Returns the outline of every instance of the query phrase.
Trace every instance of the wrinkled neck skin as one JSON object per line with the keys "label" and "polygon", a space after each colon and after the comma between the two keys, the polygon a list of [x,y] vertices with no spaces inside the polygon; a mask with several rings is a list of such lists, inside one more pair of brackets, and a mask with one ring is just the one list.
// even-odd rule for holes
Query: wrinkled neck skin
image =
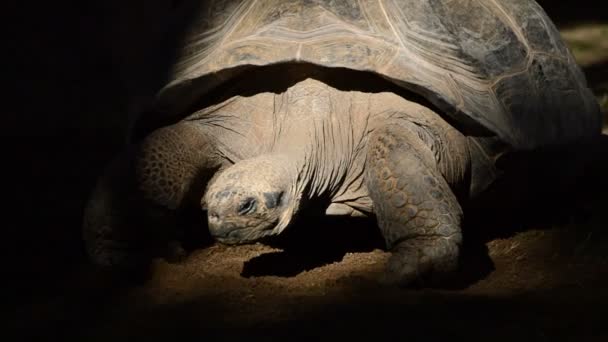
{"label": "wrinkled neck skin", "polygon": [[352,101],[352,94],[336,90],[319,81],[308,79],[290,88],[285,93],[273,95],[273,115],[276,119],[273,135],[274,143],[270,149],[270,155],[283,156],[279,158],[288,163],[295,182],[295,192],[306,201],[324,197],[332,197],[341,185],[353,161],[363,139],[360,132],[366,131],[352,122],[367,122],[367,102],[364,108],[358,108]]}

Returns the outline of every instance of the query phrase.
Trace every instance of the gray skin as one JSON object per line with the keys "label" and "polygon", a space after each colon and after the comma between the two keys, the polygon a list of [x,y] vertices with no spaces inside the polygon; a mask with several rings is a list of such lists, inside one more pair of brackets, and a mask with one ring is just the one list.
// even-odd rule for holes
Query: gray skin
{"label": "gray skin", "polygon": [[[219,0],[203,6],[201,20],[185,43],[185,53],[176,65],[173,80],[159,93],[156,116],[177,123],[159,128],[116,158],[101,177],[85,211],[84,236],[88,253],[98,265],[130,267],[143,261],[154,240],[162,247],[173,238],[171,231],[182,208],[194,202],[207,212],[209,231],[218,241],[230,244],[245,243],[281,233],[312,203],[326,203],[325,214],[375,217],[391,254],[387,273],[389,280],[406,286],[418,281],[443,279],[456,271],[462,240],[460,199],[475,197],[497,178],[496,159],[509,151],[570,142],[600,135],[601,114],[585,80],[551,22],[534,2],[521,0],[503,2],[462,0],[459,4],[424,1],[241,1]],[[382,86],[369,88],[364,73],[386,81]],[[222,89],[220,97],[201,105],[200,99],[210,98],[214,89]]]}

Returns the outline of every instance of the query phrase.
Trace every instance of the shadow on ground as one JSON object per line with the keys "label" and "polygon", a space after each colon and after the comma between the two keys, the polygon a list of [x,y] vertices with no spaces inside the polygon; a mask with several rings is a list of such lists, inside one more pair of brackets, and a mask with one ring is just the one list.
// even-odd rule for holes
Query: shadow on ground
{"label": "shadow on ground", "polygon": [[[238,313],[230,318],[231,323],[228,327],[224,317],[209,313],[225,311],[224,304],[210,297],[197,299],[185,303],[164,307],[160,310],[148,310],[130,312],[131,319],[122,322],[121,335],[118,340],[158,340],[203,337],[208,340],[240,340],[253,336],[264,336],[265,340],[296,340],[300,341],[337,339],[362,340],[395,338],[431,341],[448,340],[536,341],[540,340],[557,341],[571,340],[602,341],[608,337],[608,332],[599,314],[590,310],[598,301],[606,303],[606,297],[580,296],[577,291],[565,292],[548,291],[520,294],[506,297],[494,296],[432,293],[416,294],[383,290],[384,294],[361,293],[345,295],[339,300],[326,300],[318,298],[275,298],[279,305],[273,309],[264,305],[256,308],[263,315],[280,318],[271,322],[262,318],[248,320]],[[92,341],[102,341],[117,337],[114,331],[105,331],[101,335],[95,336],[84,335]]]}

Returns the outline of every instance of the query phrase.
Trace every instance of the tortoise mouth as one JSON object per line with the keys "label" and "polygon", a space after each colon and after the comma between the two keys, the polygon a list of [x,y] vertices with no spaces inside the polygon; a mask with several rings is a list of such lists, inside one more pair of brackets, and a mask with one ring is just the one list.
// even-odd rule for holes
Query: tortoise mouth
{"label": "tortoise mouth", "polygon": [[211,234],[215,240],[223,244],[232,245],[251,244],[271,235],[274,235],[276,230],[275,228],[278,222],[274,222],[261,228],[258,226],[240,227],[231,222],[228,222],[220,224],[210,224],[209,228]]}
{"label": "tortoise mouth", "polygon": [[246,228],[234,229],[225,233],[221,235],[217,234],[212,234],[216,241],[226,245],[240,245],[253,244],[266,237],[273,235],[274,227],[269,228],[261,230],[256,228]]}

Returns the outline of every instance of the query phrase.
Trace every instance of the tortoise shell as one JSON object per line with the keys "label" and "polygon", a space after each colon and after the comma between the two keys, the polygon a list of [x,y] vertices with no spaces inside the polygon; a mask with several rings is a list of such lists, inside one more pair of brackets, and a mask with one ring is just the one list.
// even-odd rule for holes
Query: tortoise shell
{"label": "tortoise shell", "polygon": [[197,8],[196,19],[183,42],[181,53],[171,72],[170,82],[157,94],[157,106],[164,112],[178,113],[184,111],[207,93],[245,70],[256,67],[294,63],[304,63],[331,68],[344,68],[376,74],[397,85],[424,97],[448,116],[465,127],[482,127],[516,149],[527,149],[549,144],[563,143],[598,134],[601,129],[600,109],[569,49],[565,46],[556,28],[539,5],[532,0],[235,0],[211,0]]}

